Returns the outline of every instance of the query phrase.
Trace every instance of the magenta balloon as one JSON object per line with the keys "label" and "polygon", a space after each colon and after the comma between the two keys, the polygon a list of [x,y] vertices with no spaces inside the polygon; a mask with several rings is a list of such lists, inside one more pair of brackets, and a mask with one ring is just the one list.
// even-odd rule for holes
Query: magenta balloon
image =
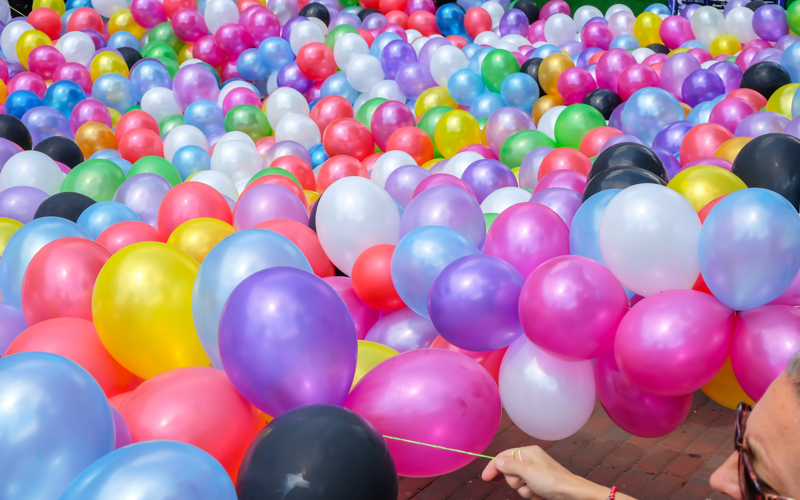
{"label": "magenta balloon", "polygon": [[560,13],[568,16],[571,14],[569,5],[566,1],[562,0],[550,0],[542,6],[539,17],[541,21],[542,20],[546,21],[550,17],[555,14]]}
{"label": "magenta balloon", "polygon": [[195,9],[184,8],[176,12],[171,20],[174,33],[179,40],[188,43],[193,43],[197,41],[208,33],[203,14]]}
{"label": "magenta balloon", "polygon": [[732,310],[710,295],[692,290],[668,290],[645,298],[630,310],[619,325],[614,344],[616,359],[621,370],[632,383],[643,390],[664,396],[675,396],[692,393],[713,379],[727,359],[730,348],[734,315]]}
{"label": "magenta balloon", "polygon": [[386,178],[385,189],[392,197],[392,198],[404,208],[410,203],[412,195],[415,189],[423,180],[432,174],[426,169],[416,165],[407,165],[399,168],[394,171]]}
{"label": "magenta balloon", "polygon": [[605,266],[589,258],[575,255],[564,255],[549,260],[535,269],[525,282],[519,301],[519,312],[524,332],[532,342],[545,351],[557,357],[571,361],[592,359],[613,344],[617,327],[628,309],[628,300],[623,287]]}
{"label": "magenta balloon", "polygon": [[251,42],[250,35],[244,27],[238,24],[232,23],[224,25],[218,29],[214,36],[217,43],[221,50],[230,58],[236,58],[245,50],[251,47]]}
{"label": "magenta balloon", "polygon": [[111,128],[112,126],[112,121],[109,109],[99,101],[92,99],[87,99],[78,103],[73,109],[70,116],[70,128],[74,134],[83,124],[91,122],[97,122],[102,123]]}
{"label": "magenta balloon", "polygon": [[607,51],[614,37],[607,25],[599,22],[592,22],[585,25],[582,32],[582,36],[581,40],[586,47],[597,47]]}
{"label": "magenta balloon", "polygon": [[555,187],[542,190],[531,197],[530,202],[539,203],[549,208],[558,214],[567,226],[570,227],[574,216],[581,204],[581,195],[575,191],[570,189],[558,187]]}
{"label": "magenta balloon", "polygon": [[[423,349],[400,354],[388,359],[367,373],[352,390],[345,401],[344,406],[369,420],[382,435],[411,440],[473,453],[482,453],[491,442],[499,426],[501,415],[501,403],[497,385],[487,371],[475,361],[462,354],[445,349]],[[430,477],[446,474],[465,466],[475,459],[471,456],[388,439],[387,443],[396,464],[398,475],[409,477]]]}
{"label": "magenta balloon", "polygon": [[251,88],[245,87],[239,87],[228,92],[223,100],[222,109],[224,114],[227,114],[230,109],[239,105],[252,105],[260,108],[261,102],[258,96]]}
{"label": "magenta balloon", "polygon": [[713,58],[707,50],[700,48],[692,48],[685,52],[695,57],[701,64],[708,61],[712,60]]}
{"label": "magenta balloon", "polygon": [[[449,174],[439,173],[435,173],[420,182],[414,190],[411,196],[412,201],[423,192],[436,186],[449,185],[458,187],[466,191],[477,199],[476,195],[468,185],[464,181],[459,178]],[[443,161],[437,163],[437,165],[443,163]]]}
{"label": "magenta balloon", "polygon": [[790,119],[783,115],[772,111],[761,111],[752,114],[743,119],[736,128],[734,134],[735,137],[757,137],[771,133],[782,133],[790,123]]}
{"label": "magenta balloon", "polygon": [[175,76],[172,86],[173,91],[177,104],[184,110],[192,103],[198,100],[210,100],[216,103],[219,93],[219,87],[216,79],[209,69],[205,66],[200,64],[192,64],[179,69]]}
{"label": "magenta balloon", "polygon": [[485,124],[485,132],[488,145],[492,152],[498,155],[503,144],[507,138],[517,132],[525,130],[535,130],[536,128],[532,118],[530,114],[518,108],[509,106],[501,108],[494,112]]}
{"label": "magenta balloon", "polygon": [[569,229],[560,216],[552,210],[541,204],[528,202],[514,205],[502,212],[492,224],[486,237],[483,253],[498,257],[511,264],[526,278],[542,263],[554,257],[569,254]]}
{"label": "magenta balloon", "polygon": [[130,11],[133,18],[139,25],[147,29],[153,28],[158,24],[168,21],[162,1],[154,0],[133,0],[130,5]]}
{"label": "magenta balloon", "polygon": [[546,40],[544,33],[545,20],[540,19],[534,22],[530,27],[526,37],[531,43],[540,42],[538,41],[545,42]]}
{"label": "magenta balloon", "polygon": [[28,60],[28,66],[31,72],[35,73],[46,79],[52,79],[56,69],[66,62],[64,56],[54,46],[43,45],[35,48],[30,52]]}
{"label": "magenta balloon", "polygon": [[475,152],[487,159],[496,160],[498,159],[497,155],[493,152],[486,146],[482,144],[471,144],[464,147],[458,152]]}
{"label": "magenta balloon", "polygon": [[330,276],[322,279],[341,297],[348,309],[354,322],[358,339],[363,341],[370,329],[380,318],[381,312],[368,306],[359,299],[354,290],[351,278],[342,276]]}
{"label": "magenta balloon", "polygon": [[760,49],[753,47],[751,48],[743,49],[736,57],[735,62],[744,72],[749,68],[752,63],[752,59],[753,59]]}
{"label": "magenta balloon", "polygon": [[252,14],[248,20],[247,25],[247,29],[255,45],[259,45],[264,40],[271,37],[277,37],[280,33],[280,23],[276,15],[266,9],[259,9]]}
{"label": "magenta balloon", "polygon": [[659,34],[662,42],[671,50],[678,48],[685,42],[691,40],[695,40],[695,36],[692,30],[690,22],[686,19],[680,16],[673,15],[663,19],[659,29]]}
{"label": "magenta balloon", "polygon": [[416,196],[406,207],[400,223],[400,233],[401,238],[415,229],[425,226],[442,226],[451,228],[467,237],[473,244],[477,245],[484,240],[486,233],[486,223],[480,206],[475,197],[463,189],[448,185],[443,185],[428,189]]}
{"label": "magenta balloon", "polygon": [[285,187],[274,184],[263,184],[248,190],[238,201],[234,215],[234,227],[236,231],[253,228],[263,222],[276,219],[284,219],[293,220],[308,226],[308,214],[303,204],[295,194]]}
{"label": "magenta balloon", "polygon": [[[585,69],[578,67],[571,67],[563,71],[559,77],[557,83],[558,90],[562,97],[564,104],[568,105],[572,104],[581,103],[586,95],[597,88],[597,84],[591,74]],[[593,23],[594,26],[599,23]]]}
{"label": "magenta balloon", "polygon": [[572,190],[580,194],[584,192],[587,181],[587,177],[579,172],[567,169],[561,169],[549,173],[542,178],[533,190],[533,196],[546,189],[555,188],[564,188]]}
{"label": "magenta balloon", "polygon": [[382,151],[386,151],[389,137],[397,130],[403,127],[410,126],[416,126],[416,121],[412,112],[405,104],[398,101],[391,100],[383,103],[376,108],[372,116],[370,129],[375,143]]}
{"label": "magenta balloon", "polygon": [[709,117],[709,122],[721,125],[733,133],[737,127],[744,119],[758,111],[754,105],[748,101],[744,99],[736,97],[730,97],[722,100],[714,106]]}
{"label": "magenta balloon", "polygon": [[697,70],[701,69],[701,63],[692,55],[685,53],[677,53],[667,59],[662,68],[660,73],[661,87],[680,99],[682,99],[681,88],[685,79],[692,73]]}
{"label": "magenta balloon", "polygon": [[597,84],[599,88],[607,88],[617,93],[617,80],[624,69],[635,64],[636,60],[633,55],[626,50],[622,49],[612,49],[605,52],[597,62],[596,75]]}
{"label": "magenta balloon", "polygon": [[594,360],[594,371],[597,395],[604,409],[613,422],[625,431],[642,438],[654,438],[663,436],[677,429],[687,416],[691,408],[692,394],[673,396],[661,396],[643,391],[628,381],[619,369],[615,360],[613,348],[609,348]]}
{"label": "magenta balloon", "polygon": [[642,61],[642,64],[649,66],[653,64],[664,63],[669,57],[665,54],[660,53],[656,53],[649,56]]}

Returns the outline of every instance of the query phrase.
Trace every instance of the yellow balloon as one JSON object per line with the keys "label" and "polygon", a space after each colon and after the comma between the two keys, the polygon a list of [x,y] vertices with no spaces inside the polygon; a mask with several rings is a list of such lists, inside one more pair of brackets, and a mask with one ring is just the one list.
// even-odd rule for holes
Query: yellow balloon
{"label": "yellow balloon", "polygon": [[724,142],[717,150],[714,155],[715,157],[724,159],[732,163],[735,159],[739,152],[746,144],[753,139],[749,137],[734,137]]}
{"label": "yellow balloon", "polygon": [[681,106],[684,112],[685,117],[689,117],[688,116],[692,110],[692,109],[688,104],[681,102]]}
{"label": "yellow balloon", "polygon": [[712,42],[709,49],[711,56],[716,57],[723,54],[728,55],[733,55],[742,50],[742,44],[733,36],[726,33],[715,38]]}
{"label": "yellow balloon", "polygon": [[430,160],[429,160],[422,165],[422,167],[428,170],[432,167],[437,163],[443,159],[441,158],[435,158]]}
{"label": "yellow balloon", "polygon": [[85,158],[89,158],[93,154],[98,151],[106,149],[117,149],[117,145],[115,136],[112,130],[105,124],[98,122],[87,122],[78,129],[75,134],[75,142],[80,148]]}
{"label": "yellow balloon", "polygon": [[671,179],[667,186],[682,195],[694,207],[696,211],[700,211],[706,204],[714,199],[748,187],[736,175],[726,169],[709,165],[699,165],[683,170]]}
{"label": "yellow balloon", "polygon": [[543,95],[537,100],[532,109],[532,116],[534,123],[538,125],[538,122],[546,111],[556,106],[563,105],[563,101],[560,96]]}
{"label": "yellow balloon", "polygon": [[113,14],[108,23],[108,31],[110,35],[120,31],[125,31],[129,32],[138,39],[142,37],[146,31],[145,28],[141,27],[134,19],[129,9],[122,9]]}
{"label": "yellow balloon", "polygon": [[575,66],[571,58],[561,53],[555,53],[548,56],[540,63],[538,75],[541,88],[548,95],[561,97],[558,91],[557,86],[558,78],[565,70]]}
{"label": "yellow balloon", "polygon": [[92,298],[92,312],[94,323],[103,344],[111,355],[127,369],[140,377],[147,379],[171,369],[190,366],[209,366],[210,362],[201,345],[194,326],[191,304],[193,284],[200,264],[177,248],[158,242],[142,242],[130,245],[118,251],[105,264],[97,277]]}
{"label": "yellow balloon", "polygon": [[454,110],[444,114],[436,126],[434,133],[434,138],[436,146],[445,158],[450,158],[460,151],[464,147],[473,144],[481,144],[481,133],[480,126],[477,121],[471,114],[466,111],[460,110]]}
{"label": "yellow balloon", "polygon": [[314,191],[308,190],[304,190],[304,193],[306,197],[309,206],[315,201],[319,198],[320,194]]}
{"label": "yellow balloon", "polygon": [[351,389],[371,370],[384,361],[398,354],[396,350],[375,342],[363,340],[359,340],[358,345],[357,364],[354,378]]}
{"label": "yellow balloon", "polygon": [[122,115],[116,110],[112,108],[107,108],[111,117],[112,121],[112,128],[116,127],[116,126]]}
{"label": "yellow balloon", "polygon": [[32,9],[41,8],[49,8],[57,12],[61,17],[66,11],[65,1],[61,0],[34,0],[32,5]]}
{"label": "yellow balloon", "polygon": [[17,55],[22,65],[28,70],[28,58],[33,49],[39,46],[46,45],[53,45],[49,37],[43,32],[36,30],[30,30],[23,33],[17,40],[16,49]]}
{"label": "yellow balloon", "polygon": [[683,47],[672,50],[668,53],[668,57],[674,55],[678,53],[681,53],[688,52],[689,48]]}
{"label": "yellow balloon", "polygon": [[197,218],[185,222],[179,225],[173,232],[166,243],[181,250],[191,257],[195,259],[198,263],[202,263],[204,259],[214,246],[228,236],[230,236],[235,231],[231,225],[223,221],[212,218]]}
{"label": "yellow balloon", "polygon": [[661,44],[662,42],[659,31],[662,20],[657,14],[650,12],[644,12],[637,17],[634,23],[634,36],[640,43],[644,47],[651,44],[657,43]]}
{"label": "yellow balloon", "polygon": [[120,56],[113,52],[102,52],[95,56],[90,65],[90,76],[93,81],[102,75],[111,73],[129,77],[129,69],[124,59]]}
{"label": "yellow balloon", "polygon": [[181,64],[186,61],[193,58],[193,43],[187,43],[178,51],[178,63]]}
{"label": "yellow balloon", "polygon": [[791,83],[783,86],[776,90],[769,99],[765,108],[766,111],[772,111],[783,115],[791,120],[793,118],[791,110],[792,108],[792,103],[795,93],[800,85],[797,83]]}
{"label": "yellow balloon", "polygon": [[11,237],[23,224],[15,220],[8,218],[0,218],[0,257],[1,257],[7,244]]}
{"label": "yellow balloon", "polygon": [[739,403],[743,401],[754,406],[755,402],[744,392],[736,378],[733,370],[731,361],[729,357],[717,375],[708,383],[702,387],[703,392],[713,400],[724,407],[731,409],[736,409]]}
{"label": "yellow balloon", "polygon": [[417,117],[421,117],[424,113],[433,108],[439,106],[445,106],[457,109],[458,105],[451,97],[446,87],[437,87],[439,86],[427,89],[421,93],[416,102],[414,112]]}
{"label": "yellow balloon", "polygon": [[517,167],[510,170],[514,173],[514,174],[518,182],[519,180],[519,171],[520,167]]}

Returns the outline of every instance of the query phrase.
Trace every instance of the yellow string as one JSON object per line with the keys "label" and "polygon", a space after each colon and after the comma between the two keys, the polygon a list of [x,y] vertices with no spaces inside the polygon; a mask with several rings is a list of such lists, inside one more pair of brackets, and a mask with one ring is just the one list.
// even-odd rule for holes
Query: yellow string
{"label": "yellow string", "polygon": [[387,436],[383,435],[384,438],[422,446],[463,454],[469,455],[477,457],[484,458],[491,460],[494,460],[495,457],[480,454],[459,450],[449,448],[441,446],[424,443],[395,437]]}

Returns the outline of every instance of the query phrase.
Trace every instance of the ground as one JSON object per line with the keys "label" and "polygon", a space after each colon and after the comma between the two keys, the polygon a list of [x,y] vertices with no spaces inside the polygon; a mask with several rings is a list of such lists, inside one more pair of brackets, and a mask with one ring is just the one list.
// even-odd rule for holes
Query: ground
{"label": "ground", "polygon": [[[661,438],[649,439],[635,437],[616,426],[598,403],[588,423],[572,437],[556,442],[539,441],[526,435],[516,427],[504,413],[497,435],[485,454],[494,455],[506,449],[537,444],[572,471],[600,484],[617,486],[619,490],[638,499],[722,500],[725,496],[713,493],[708,482],[709,476],[733,450],[733,427],[735,412],[720,406],[699,391],[694,396],[691,413],[675,432]],[[466,467],[447,475],[436,478],[401,478],[398,500],[511,500],[521,498],[503,482],[485,482],[480,479],[480,474],[487,461],[479,458]]]}

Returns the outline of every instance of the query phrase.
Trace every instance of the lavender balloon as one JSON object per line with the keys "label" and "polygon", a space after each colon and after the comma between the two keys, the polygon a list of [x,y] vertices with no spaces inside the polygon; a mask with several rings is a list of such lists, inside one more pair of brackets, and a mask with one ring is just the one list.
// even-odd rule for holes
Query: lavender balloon
{"label": "lavender balloon", "polygon": [[796,42],[800,40],[800,36],[792,34],[788,34],[780,38],[775,44],[775,48],[783,52],[791,45]]}
{"label": "lavender balloon", "polygon": [[763,5],[755,11],[752,22],[753,29],[758,36],[765,40],[773,42],[790,33],[786,18],[786,12],[782,7],[775,5]]}
{"label": "lavender balloon", "polygon": [[142,221],[156,228],[158,211],[163,198],[171,188],[170,183],[160,175],[149,173],[142,173],[133,176],[124,181],[115,194],[113,200],[124,204],[133,210]]}
{"label": "lavender balloon", "polygon": [[725,86],[720,76],[716,73],[708,69],[700,69],[689,74],[683,82],[681,88],[681,94],[685,103],[692,107],[694,107],[703,102],[709,101],[725,93]]}
{"label": "lavender balloon", "polygon": [[413,47],[405,41],[401,40],[391,40],[384,48],[380,55],[381,65],[387,79],[394,79],[399,71],[404,65],[417,62],[417,54]]}
{"label": "lavender balloon", "polygon": [[442,37],[435,38],[432,38],[424,44],[418,55],[418,62],[426,67],[430,67],[430,62],[434,52],[439,48],[446,45],[453,45],[450,41]]}
{"label": "lavender balloon", "polygon": [[686,53],[677,53],[667,59],[662,68],[661,73],[661,87],[669,92],[678,98],[682,98],[682,87],[685,79],[694,72],[701,69],[701,65],[697,58],[690,54]]}
{"label": "lavender balloon", "polygon": [[12,219],[25,224],[33,220],[36,211],[41,203],[48,197],[47,193],[35,187],[23,186],[16,186],[0,191],[0,217]]}
{"label": "lavender balloon", "polygon": [[696,124],[688,121],[678,121],[670,124],[663,128],[655,137],[653,143],[653,147],[665,150],[674,155],[679,154],[681,144],[685,136]]}
{"label": "lavender balloon", "polygon": [[173,81],[172,86],[174,96],[178,105],[184,110],[192,103],[199,100],[208,100],[216,102],[220,91],[217,81],[210,69],[200,64],[192,64],[183,67],[178,70]]}
{"label": "lavender balloon", "polygon": [[264,156],[263,165],[264,168],[270,167],[273,161],[284,156],[294,156],[299,158],[306,162],[309,165],[311,165],[311,159],[309,154],[305,147],[294,141],[287,140],[285,141],[278,142],[271,147]]}
{"label": "lavender balloon", "polygon": [[553,188],[564,188],[572,190],[580,194],[584,192],[587,182],[587,176],[577,171],[566,169],[561,169],[550,172],[542,178],[533,190],[534,195],[546,189]]}
{"label": "lavender balloon", "polygon": [[790,123],[789,119],[781,114],[770,111],[761,111],[750,115],[743,119],[736,128],[734,135],[736,137],[758,137],[765,134],[772,133],[781,133],[787,128]]}
{"label": "lavender balloon", "polygon": [[501,36],[512,34],[526,36],[530,26],[527,15],[519,9],[512,8],[503,14],[499,24],[499,28]]}
{"label": "lavender balloon", "polygon": [[588,62],[595,53],[603,51],[598,47],[591,47],[582,51],[579,56],[576,62],[576,66],[584,68],[589,64]]}
{"label": "lavender balloon", "polygon": [[695,11],[700,8],[701,4],[689,4],[680,11],[680,15],[686,19],[690,21]]}
{"label": "lavender balloon", "polygon": [[402,92],[410,99],[416,99],[423,91],[436,85],[430,72],[429,68],[418,62],[407,64],[401,67],[396,74],[395,81]]}
{"label": "lavender balloon", "polygon": [[12,341],[23,331],[28,328],[21,307],[5,302],[0,302],[0,352],[5,353]]}
{"label": "lavender balloon", "polygon": [[722,79],[724,86],[724,92],[729,93],[739,88],[742,76],[743,76],[743,70],[735,63],[728,61],[722,61],[712,65],[709,69],[717,74]]}
{"label": "lavender balloon", "polygon": [[234,216],[234,227],[236,231],[253,228],[260,223],[271,220],[278,219],[294,220],[304,225],[308,225],[308,213],[305,207],[298,197],[288,189],[282,186],[273,184],[262,184],[251,189],[239,199]]}
{"label": "lavender balloon", "polygon": [[680,163],[675,156],[664,149],[653,147],[652,150],[659,158],[662,162],[666,170],[668,175],[668,179],[670,179],[676,175],[680,171],[681,167]]}
{"label": "lavender balloon", "polygon": [[498,189],[505,187],[518,187],[518,182],[512,171],[504,164],[497,160],[485,159],[472,163],[463,173],[461,178],[473,191],[477,199],[478,203],[482,203],[487,196]]}
{"label": "lavender balloon", "polygon": [[357,337],[354,324],[346,305],[333,289],[321,279],[308,272],[292,268],[273,268],[260,271],[243,280],[232,292],[222,312],[219,329],[219,347],[224,369],[238,392],[259,409],[273,417],[297,407],[311,404],[342,404],[350,389],[355,371],[357,352]]}
{"label": "lavender balloon", "polygon": [[279,87],[291,87],[301,93],[305,93],[310,89],[313,84],[313,82],[302,74],[295,60],[283,66],[278,72],[277,77],[277,83]]}
{"label": "lavender balloon", "polygon": [[21,152],[20,148],[14,143],[4,138],[0,138],[0,171],[10,157],[17,153]]}
{"label": "lavender balloon", "polygon": [[28,129],[31,135],[32,143],[34,147],[40,142],[50,137],[57,136],[65,137],[72,140],[74,137],[69,124],[69,119],[60,111],[54,108],[46,106],[37,106],[27,111],[22,117],[21,121]]}
{"label": "lavender balloon", "polygon": [[[622,130],[622,114],[624,110],[626,103],[624,102],[616,107],[610,116],[608,126]],[[588,65],[586,69],[588,70]]]}
{"label": "lavender balloon", "polygon": [[571,189],[554,187],[556,188],[551,188],[545,189],[531,197],[530,201],[546,206],[558,214],[569,228],[574,217],[581,204],[581,197],[582,195]]}
{"label": "lavender balloon", "polygon": [[531,189],[534,189],[538,183],[538,178],[539,168],[545,156],[555,148],[544,146],[535,149],[526,155],[521,164],[518,172],[519,176],[519,187]]}
{"label": "lavender balloon", "polygon": [[409,308],[403,308],[385,314],[373,325],[367,334],[365,340],[376,342],[391,348],[399,352],[404,352],[431,347],[438,334],[430,320],[417,314]]}
{"label": "lavender balloon", "polygon": [[416,165],[407,165],[399,168],[392,172],[386,180],[385,189],[392,197],[396,201],[404,208],[410,203],[412,194],[420,182],[431,175],[431,172],[424,168]]}
{"label": "lavender balloon", "polygon": [[797,116],[788,124],[784,130],[784,133],[795,137],[800,138],[800,116]]}
{"label": "lavender balloon", "polygon": [[625,134],[621,134],[610,138],[600,147],[598,151],[598,155],[610,147],[617,144],[626,143],[633,143],[643,145],[645,144],[638,138],[632,135]]}
{"label": "lavender balloon", "polygon": [[442,185],[427,189],[415,197],[406,207],[400,223],[400,234],[401,238],[415,229],[425,226],[444,226],[455,230],[467,237],[473,244],[478,245],[486,236],[486,222],[479,204],[473,196],[465,190],[454,186]]}
{"label": "lavender balloon", "polygon": [[333,17],[330,24],[330,29],[345,24],[349,25],[357,29],[361,29],[361,21],[356,15],[347,12],[343,12]]}

